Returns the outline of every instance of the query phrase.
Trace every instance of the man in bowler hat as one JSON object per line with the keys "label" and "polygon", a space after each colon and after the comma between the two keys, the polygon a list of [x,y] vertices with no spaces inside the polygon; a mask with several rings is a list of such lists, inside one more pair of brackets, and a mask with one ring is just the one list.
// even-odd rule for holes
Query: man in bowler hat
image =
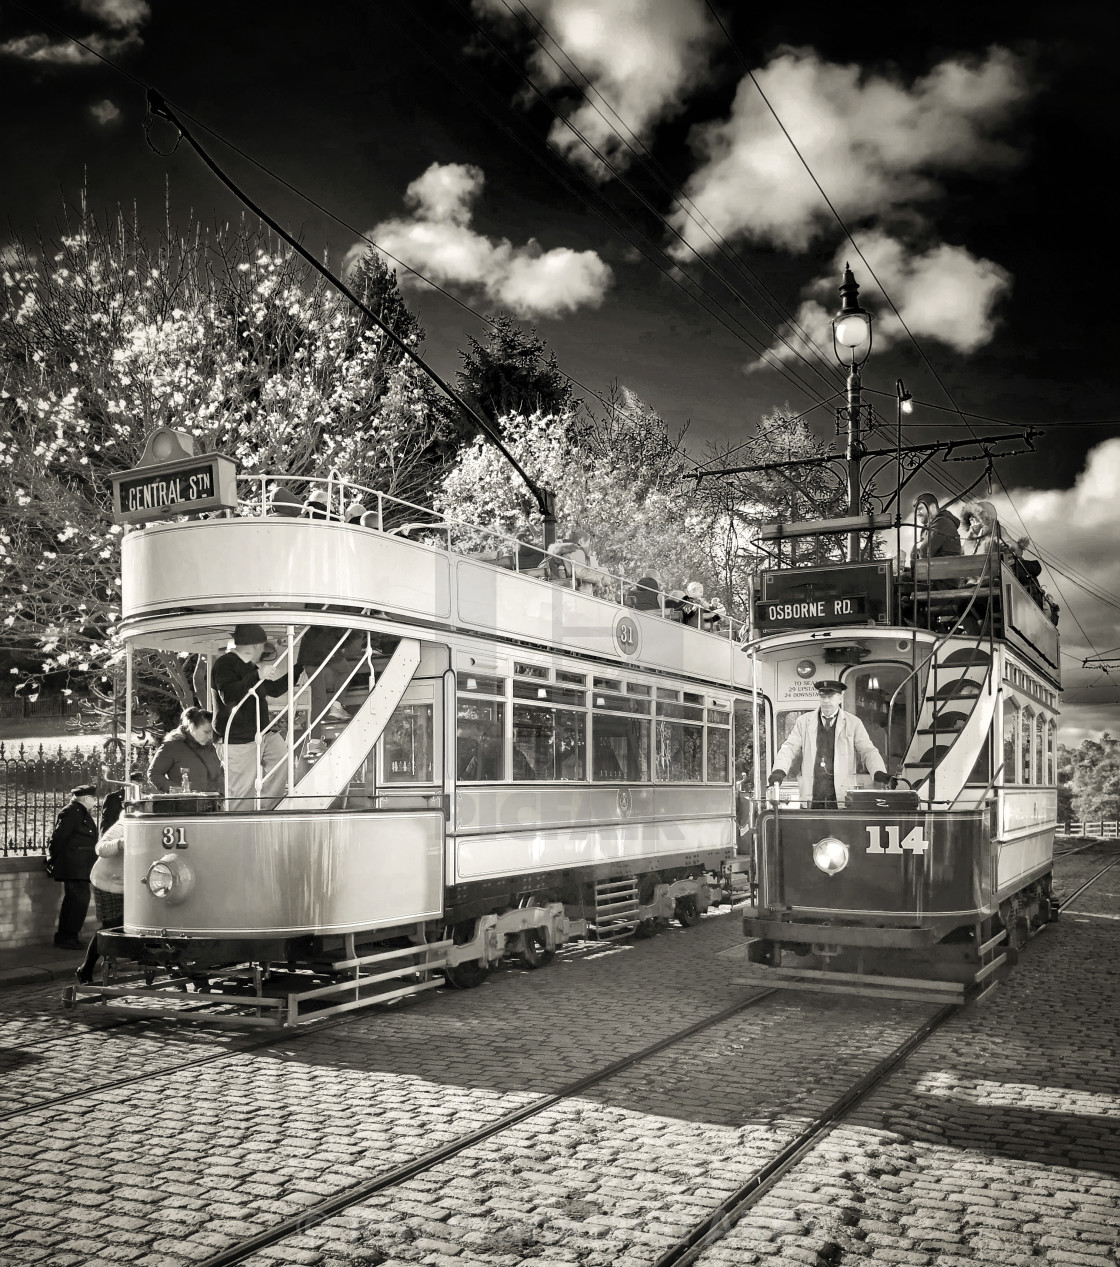
{"label": "man in bowler hat", "polygon": [[840,707],[845,685],[837,680],[825,680],[815,683],[819,701],[818,708],[799,717],[777,755],[768,782],[772,787],[772,797],[777,798],[778,787],[800,757],[799,794],[802,804],[814,809],[836,809],[848,791],[854,788],[858,757],[877,783],[886,784],[889,780],[883,758],[873,744],[862,721]]}

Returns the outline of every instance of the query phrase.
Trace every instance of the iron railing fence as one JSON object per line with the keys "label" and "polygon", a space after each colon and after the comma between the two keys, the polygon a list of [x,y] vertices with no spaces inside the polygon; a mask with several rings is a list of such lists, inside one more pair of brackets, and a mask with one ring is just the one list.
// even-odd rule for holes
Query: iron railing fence
{"label": "iron railing fence", "polygon": [[[114,788],[102,776],[107,756],[102,748],[80,749],[64,752],[61,745],[54,749],[26,745],[10,746],[0,740],[0,856],[28,856],[45,852],[59,812],[69,802],[71,788],[84,783],[98,786],[98,816],[103,797]],[[133,766],[147,767],[153,752],[149,747],[133,746]],[[109,779],[123,778],[123,770],[110,767]]]}

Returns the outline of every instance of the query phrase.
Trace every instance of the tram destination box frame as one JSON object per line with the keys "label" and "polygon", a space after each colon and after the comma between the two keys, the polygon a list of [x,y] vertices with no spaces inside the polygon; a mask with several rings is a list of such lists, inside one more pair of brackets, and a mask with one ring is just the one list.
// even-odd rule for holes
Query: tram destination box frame
{"label": "tram destination box frame", "polygon": [[761,577],[761,596],[755,603],[755,627],[762,632],[822,628],[838,625],[891,625],[893,615],[893,570],[889,560],[867,563],[835,564],[823,567],[782,569],[764,572]]}
{"label": "tram destination box frame", "polygon": [[136,468],[112,475],[114,522],[134,524],[236,507],[236,463],[223,454],[209,453]]}

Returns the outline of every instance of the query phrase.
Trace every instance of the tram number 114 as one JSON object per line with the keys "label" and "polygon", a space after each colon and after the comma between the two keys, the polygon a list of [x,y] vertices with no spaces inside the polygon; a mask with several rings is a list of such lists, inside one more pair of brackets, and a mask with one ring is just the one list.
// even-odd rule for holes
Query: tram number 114
{"label": "tram number 114", "polygon": [[[929,846],[929,841],[922,836],[922,827],[916,826],[901,840],[901,828],[897,825],[891,825],[881,828],[877,825],[866,828],[869,837],[868,854],[900,854],[906,851],[924,855]],[[882,834],[885,830],[887,840],[886,848],[882,843]]]}

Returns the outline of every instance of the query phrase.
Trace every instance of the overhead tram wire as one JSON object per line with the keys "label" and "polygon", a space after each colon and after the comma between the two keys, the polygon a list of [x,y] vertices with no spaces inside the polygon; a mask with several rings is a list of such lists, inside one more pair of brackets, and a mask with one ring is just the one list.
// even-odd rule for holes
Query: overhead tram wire
{"label": "overhead tram wire", "polygon": [[[777,315],[816,356],[830,373],[836,372],[834,365],[794,316],[778,299],[742,256],[712,224],[691,199],[678,189],[663,167],[600,89],[596,87],[543,21],[529,10],[524,0],[515,0],[529,22],[517,14],[507,0],[500,0],[507,11],[572,85],[583,93],[588,104],[607,126],[643,164],[657,182],[693,224],[699,228],[719,253],[770,305]],[[543,32],[549,42],[571,67],[570,71],[561,66],[546,43],[539,38],[537,31]],[[592,93],[617,122],[612,123],[592,98]],[[781,337],[776,327],[769,327],[775,338]]]}
{"label": "overhead tram wire", "polygon": [[[856,253],[881,291],[906,334],[952,407],[973,436],[975,431],[921,345],[915,337],[842,218],[779,116],[710,0],[705,0],[706,7],[723,34],[765,104]],[[1013,512],[1025,531],[1025,526],[997,469],[996,477]],[[1072,609],[1067,608],[1088,642],[1092,644]],[[1054,584],[1065,603],[1060,587],[1054,580]]]}
{"label": "overhead tram wire", "polygon": [[[558,110],[535,83],[497,43],[480,23],[476,21],[458,0],[448,0],[452,5],[475,29],[498,55],[541,101],[554,117],[570,130],[636,200],[670,232],[676,235],[707,271],[737,299],[740,304],[810,369],[828,382],[831,388],[836,378],[827,376],[817,365],[810,361],[761,315],[734,286],[669,223],[664,216],[610,161],[577,127]],[[673,267],[682,271],[681,265],[660,248]],[[576,168],[565,155],[559,157],[569,166]],[[738,322],[738,320],[720,303],[721,309]],[[760,355],[765,358],[771,352],[764,348]],[[714,302],[719,303],[709,292],[703,292]],[[578,172],[582,180],[588,179],[585,173]],[[690,278],[698,287],[698,281]]]}

